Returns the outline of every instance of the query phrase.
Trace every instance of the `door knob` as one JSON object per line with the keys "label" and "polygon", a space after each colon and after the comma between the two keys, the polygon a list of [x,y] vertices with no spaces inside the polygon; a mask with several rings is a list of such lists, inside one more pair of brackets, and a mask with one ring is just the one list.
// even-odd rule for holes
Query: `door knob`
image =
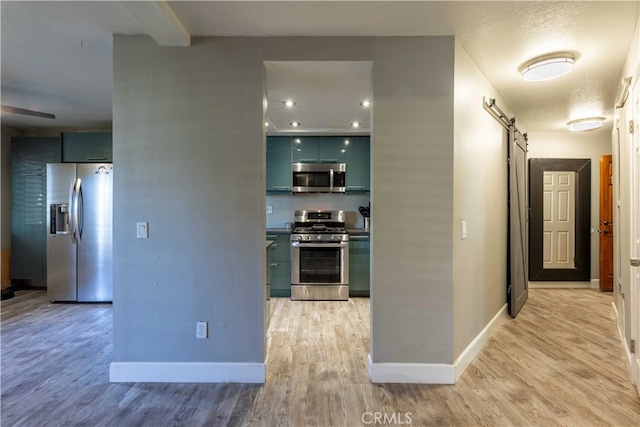
{"label": "door knob", "polygon": [[604,221],[603,223],[604,225],[608,225],[610,223],[608,221]]}
{"label": "door knob", "polygon": [[607,229],[606,229],[602,232],[605,234],[609,234],[611,232]]}
{"label": "door knob", "polygon": [[631,265],[632,266],[636,267],[640,266],[640,259],[636,258],[632,258],[630,261]]}

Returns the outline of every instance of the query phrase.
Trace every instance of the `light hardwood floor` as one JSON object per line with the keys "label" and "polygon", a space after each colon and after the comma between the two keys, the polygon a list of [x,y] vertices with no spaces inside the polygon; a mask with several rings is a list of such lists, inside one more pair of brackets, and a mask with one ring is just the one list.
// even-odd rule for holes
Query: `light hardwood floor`
{"label": "light hardwood floor", "polygon": [[268,337],[267,384],[112,384],[107,381],[112,346],[111,305],[49,304],[43,291],[20,291],[15,298],[2,302],[1,333],[1,426],[168,426],[172,425],[189,426],[348,426],[371,425],[376,412],[399,425],[494,426],[570,425],[575,426],[640,426],[640,399],[629,381],[611,307],[611,295],[591,290],[530,290],[530,300],[516,320],[506,319],[456,385],[370,384],[365,364],[369,349],[369,300],[356,298],[346,302],[293,302],[286,299],[272,299],[272,318]]}

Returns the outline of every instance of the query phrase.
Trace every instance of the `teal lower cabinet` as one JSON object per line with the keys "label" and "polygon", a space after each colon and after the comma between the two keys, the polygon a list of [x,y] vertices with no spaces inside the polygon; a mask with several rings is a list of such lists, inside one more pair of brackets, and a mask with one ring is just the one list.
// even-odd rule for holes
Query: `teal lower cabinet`
{"label": "teal lower cabinet", "polygon": [[271,260],[270,266],[271,270],[271,274],[270,297],[290,297],[291,293],[291,262],[275,261]]}
{"label": "teal lower cabinet", "polygon": [[290,297],[291,291],[291,271],[290,248],[290,233],[274,234],[268,231],[267,240],[274,241],[270,248],[270,297]]}
{"label": "teal lower cabinet", "polygon": [[351,236],[349,244],[349,293],[350,297],[370,297],[370,245],[369,236]]}

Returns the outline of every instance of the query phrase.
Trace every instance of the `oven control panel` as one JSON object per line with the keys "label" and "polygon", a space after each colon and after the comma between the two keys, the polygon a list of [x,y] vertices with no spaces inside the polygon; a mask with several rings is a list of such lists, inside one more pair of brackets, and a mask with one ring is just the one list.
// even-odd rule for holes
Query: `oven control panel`
{"label": "oven control panel", "polygon": [[349,234],[292,234],[291,241],[306,242],[332,242],[349,241]]}

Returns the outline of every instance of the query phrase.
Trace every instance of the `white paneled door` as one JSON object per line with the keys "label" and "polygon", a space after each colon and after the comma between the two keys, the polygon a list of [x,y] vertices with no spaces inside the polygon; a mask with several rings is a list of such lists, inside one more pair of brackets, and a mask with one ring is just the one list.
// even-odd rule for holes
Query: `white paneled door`
{"label": "white paneled door", "polygon": [[545,171],[543,177],[543,269],[570,269],[575,268],[575,171]]}

